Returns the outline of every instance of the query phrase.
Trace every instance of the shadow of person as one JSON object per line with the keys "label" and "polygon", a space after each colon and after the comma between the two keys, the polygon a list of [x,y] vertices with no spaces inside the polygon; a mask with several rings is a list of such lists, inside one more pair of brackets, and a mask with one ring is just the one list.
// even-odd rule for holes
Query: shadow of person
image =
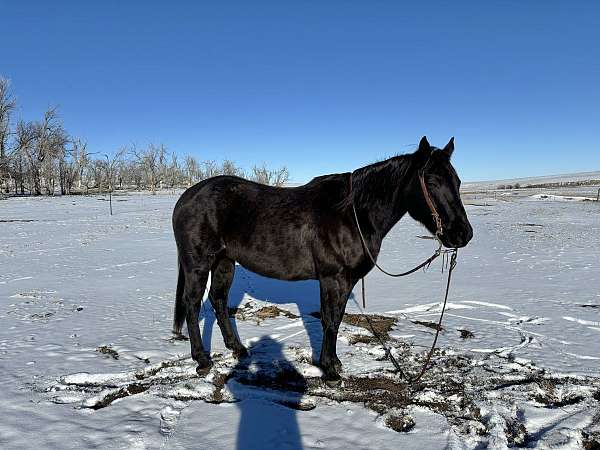
{"label": "shadow of person", "polygon": [[[287,304],[296,304],[308,336],[312,352],[313,361],[319,361],[322,338],[322,326],[319,318],[310,314],[320,311],[320,296],[319,285],[316,280],[296,281],[285,281],[264,277],[248,270],[236,264],[234,279],[229,293],[228,308],[239,308],[246,294],[258,300],[278,305]],[[212,342],[212,336],[216,318],[214,311],[209,301],[204,301],[200,313],[200,318],[203,322],[202,329],[202,340],[206,351],[210,353]],[[235,320],[232,320],[235,332],[238,333],[235,324]]]}
{"label": "shadow of person", "polygon": [[268,336],[264,336],[249,348],[249,356],[239,361],[232,371],[226,384],[236,400],[236,406],[241,410],[236,443],[236,449],[245,450],[274,448],[279,449],[302,449],[301,435],[296,415],[303,395],[307,388],[306,380],[283,355],[281,344]]}

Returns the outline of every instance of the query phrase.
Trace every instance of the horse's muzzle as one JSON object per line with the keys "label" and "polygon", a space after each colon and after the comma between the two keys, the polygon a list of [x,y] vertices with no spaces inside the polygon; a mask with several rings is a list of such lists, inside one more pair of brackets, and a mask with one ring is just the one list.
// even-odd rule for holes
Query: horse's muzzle
{"label": "horse's muzzle", "polygon": [[444,239],[442,239],[442,243],[447,247],[452,248],[460,248],[464,247],[469,243],[473,236],[473,230],[471,225],[467,222],[459,226],[455,226],[445,231],[444,235]]}

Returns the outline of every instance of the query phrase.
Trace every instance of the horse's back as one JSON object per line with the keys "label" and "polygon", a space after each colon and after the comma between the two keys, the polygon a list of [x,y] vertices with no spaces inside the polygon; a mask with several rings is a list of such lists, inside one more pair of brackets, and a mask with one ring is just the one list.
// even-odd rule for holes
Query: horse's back
{"label": "horse's back", "polygon": [[173,216],[173,224],[178,245],[187,248],[200,246],[209,253],[224,250],[226,256],[237,261],[252,271],[268,276],[285,279],[301,279],[314,278],[316,273],[313,249],[319,240],[318,231],[320,222],[331,215],[344,192],[344,183],[342,175],[330,175],[316,178],[304,185],[291,188],[283,188],[264,185],[233,176],[219,176],[201,182],[184,192],[176,205]]}

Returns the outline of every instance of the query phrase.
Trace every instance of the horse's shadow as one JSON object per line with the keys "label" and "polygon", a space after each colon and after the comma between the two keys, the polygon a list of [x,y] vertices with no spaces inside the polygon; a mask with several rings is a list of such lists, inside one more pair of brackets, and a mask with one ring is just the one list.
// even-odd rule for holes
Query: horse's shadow
{"label": "horse's shadow", "polygon": [[[278,305],[287,304],[296,304],[300,314],[309,339],[312,350],[312,357],[314,361],[318,361],[322,340],[322,329],[320,320],[310,314],[320,310],[320,298],[319,283],[314,280],[299,281],[289,282],[265,277],[256,274],[236,264],[234,279],[229,294],[228,304],[229,308],[238,308],[242,302],[246,293],[256,299]],[[204,301],[200,313],[200,317],[203,321],[202,336],[203,343],[206,351],[211,351],[213,329],[215,325],[216,319],[212,306],[209,301]],[[236,332],[235,320],[231,320]]]}

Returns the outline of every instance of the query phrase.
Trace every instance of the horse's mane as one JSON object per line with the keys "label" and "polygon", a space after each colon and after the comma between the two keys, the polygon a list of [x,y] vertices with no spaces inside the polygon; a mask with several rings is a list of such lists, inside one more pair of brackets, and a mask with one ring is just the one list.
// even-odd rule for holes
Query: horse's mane
{"label": "horse's mane", "polygon": [[339,208],[345,208],[351,206],[353,202],[356,208],[368,207],[376,201],[392,197],[395,191],[395,187],[406,182],[406,180],[414,166],[414,159],[413,154],[407,154],[403,155],[399,155],[356,169],[352,174],[352,194],[345,197],[339,204]]}

